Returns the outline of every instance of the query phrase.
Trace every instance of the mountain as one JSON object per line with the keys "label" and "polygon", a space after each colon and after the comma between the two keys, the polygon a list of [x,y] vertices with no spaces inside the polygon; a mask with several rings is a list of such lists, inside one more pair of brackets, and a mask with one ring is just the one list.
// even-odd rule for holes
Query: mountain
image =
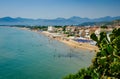
{"label": "mountain", "polygon": [[6,17],[0,18],[0,25],[76,25],[86,23],[90,24],[89,23],[95,24],[93,23],[95,22],[105,22],[103,21],[108,22],[115,20],[120,19],[120,16],[115,17],[105,16],[107,17],[95,18],[96,19],[83,18],[76,16],[74,16],[67,19],[63,18],[58,17],[60,18],[52,19],[32,19],[17,17],[18,18]]}
{"label": "mountain", "polygon": [[105,17],[97,18],[92,20],[92,21],[97,22],[101,22],[106,21],[107,22],[115,20],[120,19],[120,16],[114,17],[107,16]]}
{"label": "mountain", "polygon": [[9,17],[3,17],[5,18],[0,18],[0,22],[17,22],[19,20]]}

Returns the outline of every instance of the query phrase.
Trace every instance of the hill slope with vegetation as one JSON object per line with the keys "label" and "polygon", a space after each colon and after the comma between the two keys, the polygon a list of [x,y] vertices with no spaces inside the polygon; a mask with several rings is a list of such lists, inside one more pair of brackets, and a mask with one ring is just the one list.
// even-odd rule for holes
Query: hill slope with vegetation
{"label": "hill slope with vegetation", "polygon": [[120,28],[118,29],[114,29],[110,35],[109,34],[110,41],[108,38],[106,33],[105,32],[101,32],[100,35],[100,37],[98,37],[93,33],[91,36],[92,39],[98,43],[96,44],[99,48],[99,53],[98,51],[95,57],[92,61],[92,65],[87,68],[80,69],[80,71],[79,72],[75,74],[71,74],[65,77],[64,79],[112,79],[110,78],[115,79],[120,79]]}

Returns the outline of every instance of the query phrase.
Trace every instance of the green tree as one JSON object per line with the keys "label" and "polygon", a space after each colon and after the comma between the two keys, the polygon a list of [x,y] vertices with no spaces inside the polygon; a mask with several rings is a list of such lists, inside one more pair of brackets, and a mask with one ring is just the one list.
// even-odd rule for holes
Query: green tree
{"label": "green tree", "polygon": [[107,34],[105,32],[101,32],[100,35],[100,37],[97,37],[94,33],[91,35],[91,39],[92,39],[98,43],[96,44],[99,48],[99,53],[98,51],[95,57],[92,62],[92,65],[89,67],[85,69],[81,69],[77,74],[71,75],[68,76],[63,79],[104,79],[111,78],[120,79],[120,28],[118,29],[114,29],[110,35],[109,36],[110,40],[108,40]]}
{"label": "green tree", "polygon": [[109,28],[105,25],[104,25],[102,26],[100,27],[104,29],[107,28]]}
{"label": "green tree", "polygon": [[63,26],[63,31],[66,31],[66,27],[68,26]]}

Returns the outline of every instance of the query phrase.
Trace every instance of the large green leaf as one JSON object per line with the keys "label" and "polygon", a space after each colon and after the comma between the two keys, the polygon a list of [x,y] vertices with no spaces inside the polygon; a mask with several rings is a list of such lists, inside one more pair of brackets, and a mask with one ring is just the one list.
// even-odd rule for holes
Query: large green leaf
{"label": "large green leaf", "polygon": [[100,38],[99,41],[102,41],[105,37],[106,39],[106,33],[105,32],[101,32],[100,34]]}
{"label": "large green leaf", "polygon": [[93,34],[91,34],[90,38],[91,36],[91,40],[92,39],[97,42],[98,42],[98,38],[94,32]]}

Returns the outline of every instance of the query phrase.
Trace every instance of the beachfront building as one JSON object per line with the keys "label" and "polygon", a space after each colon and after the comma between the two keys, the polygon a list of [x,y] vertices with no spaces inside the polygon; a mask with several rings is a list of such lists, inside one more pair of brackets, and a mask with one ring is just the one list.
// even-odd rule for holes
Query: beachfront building
{"label": "beachfront building", "polygon": [[69,36],[73,36],[77,35],[77,27],[75,26],[67,26],[65,30],[65,31],[68,35]]}
{"label": "beachfront building", "polygon": [[92,27],[88,29],[90,29],[90,34],[91,34],[95,32],[96,29],[97,31],[97,28],[96,27]]}
{"label": "beachfront building", "polygon": [[65,29],[66,32],[70,32],[72,28],[71,26],[67,26]]}
{"label": "beachfront building", "polygon": [[116,26],[114,27],[116,28],[120,28],[120,25]]}
{"label": "beachfront building", "polygon": [[90,29],[86,29],[85,32],[85,38],[90,39]]}
{"label": "beachfront building", "polygon": [[61,26],[60,28],[56,28],[57,33],[63,34],[63,28]]}
{"label": "beachfront building", "polygon": [[55,27],[52,26],[48,26],[48,32],[55,32]]}
{"label": "beachfront building", "polygon": [[84,29],[80,29],[79,31],[79,35],[81,38],[83,30]]}
{"label": "beachfront building", "polygon": [[100,36],[99,35],[101,31],[100,28],[96,29],[95,32],[96,36]]}
{"label": "beachfront building", "polygon": [[68,31],[73,32],[77,30],[79,28],[76,26],[67,26],[65,30]]}
{"label": "beachfront building", "polygon": [[100,30],[99,27],[90,27],[88,28],[81,28],[79,31],[80,38],[81,37],[85,38],[90,39],[90,35],[93,33],[94,33],[98,36],[100,34]]}
{"label": "beachfront building", "polygon": [[83,29],[81,33],[80,37],[83,37],[84,38],[86,34],[85,30]]}

